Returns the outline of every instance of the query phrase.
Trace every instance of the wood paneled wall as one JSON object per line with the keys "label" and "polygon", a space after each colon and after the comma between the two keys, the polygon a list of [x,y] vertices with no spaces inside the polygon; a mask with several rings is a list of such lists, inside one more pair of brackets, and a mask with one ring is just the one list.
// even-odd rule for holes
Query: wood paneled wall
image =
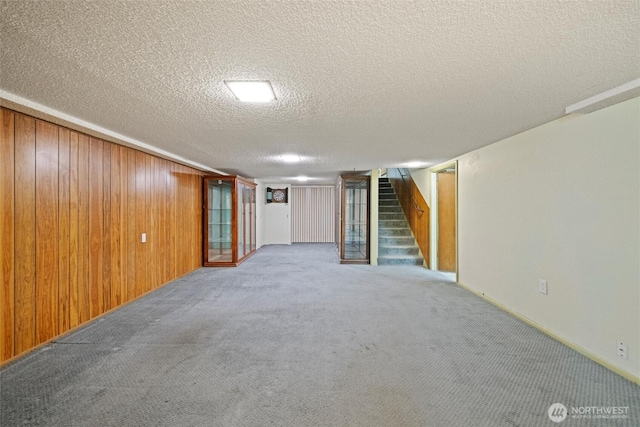
{"label": "wood paneled wall", "polygon": [[[429,266],[430,253],[429,249],[430,229],[430,209],[419,189],[406,169],[400,170],[396,168],[391,168],[387,170],[387,175],[396,193],[409,224],[414,234],[416,241],[425,260],[427,266]],[[423,212],[420,212],[415,206],[414,201],[421,208]],[[404,175],[404,181],[401,175]]]}
{"label": "wood paneled wall", "polygon": [[[0,310],[0,364],[201,266],[202,228],[202,175],[200,171],[129,148],[98,139],[6,109],[1,109],[0,151],[0,269],[1,273]],[[146,243],[141,242],[142,233],[146,233]]]}

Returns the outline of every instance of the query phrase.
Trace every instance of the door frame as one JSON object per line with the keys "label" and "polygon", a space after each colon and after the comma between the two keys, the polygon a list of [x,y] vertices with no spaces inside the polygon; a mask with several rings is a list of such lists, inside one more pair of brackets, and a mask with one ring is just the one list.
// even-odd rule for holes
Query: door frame
{"label": "door frame", "polygon": [[458,160],[452,160],[430,168],[431,197],[430,218],[430,265],[432,270],[438,271],[438,203],[437,174],[449,169],[453,169],[454,173],[455,225],[456,230],[455,237],[455,247],[456,245],[455,262],[456,266],[455,271],[455,277],[456,283],[459,279],[459,235],[458,212],[459,208],[458,197]]}

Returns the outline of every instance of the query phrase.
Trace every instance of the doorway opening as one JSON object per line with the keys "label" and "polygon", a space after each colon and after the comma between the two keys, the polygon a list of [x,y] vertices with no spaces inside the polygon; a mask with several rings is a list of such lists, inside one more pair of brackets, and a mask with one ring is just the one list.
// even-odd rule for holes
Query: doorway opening
{"label": "doorway opening", "polygon": [[457,212],[457,161],[452,161],[432,168],[431,185],[431,268],[441,272],[458,282],[458,235]]}

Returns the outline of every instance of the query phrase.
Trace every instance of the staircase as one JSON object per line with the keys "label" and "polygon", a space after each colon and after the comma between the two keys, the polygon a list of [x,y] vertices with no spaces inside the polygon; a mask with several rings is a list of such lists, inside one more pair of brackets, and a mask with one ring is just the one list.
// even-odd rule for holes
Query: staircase
{"label": "staircase", "polygon": [[387,178],[379,178],[379,225],[378,232],[379,236],[378,263],[380,265],[400,264],[415,265],[423,265],[423,260],[410,227],[408,223],[392,186]]}

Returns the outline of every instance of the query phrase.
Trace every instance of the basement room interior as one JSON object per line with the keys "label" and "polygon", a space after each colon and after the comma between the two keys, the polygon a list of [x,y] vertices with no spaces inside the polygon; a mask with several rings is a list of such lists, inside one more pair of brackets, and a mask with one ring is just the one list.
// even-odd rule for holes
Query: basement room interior
{"label": "basement room interior", "polygon": [[492,426],[640,426],[640,2],[636,1],[348,1],[79,1],[0,1],[0,426]]}

